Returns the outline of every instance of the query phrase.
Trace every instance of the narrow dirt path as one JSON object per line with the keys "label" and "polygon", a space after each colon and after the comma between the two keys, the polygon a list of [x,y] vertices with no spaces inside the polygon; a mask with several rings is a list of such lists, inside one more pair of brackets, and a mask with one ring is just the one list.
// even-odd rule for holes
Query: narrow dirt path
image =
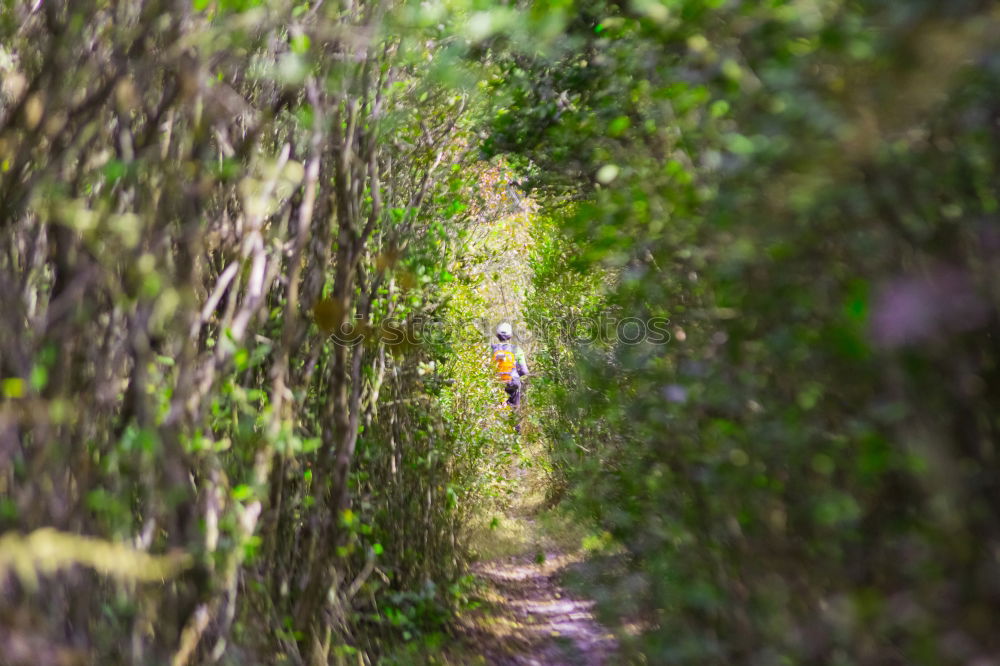
{"label": "narrow dirt path", "polygon": [[483,563],[474,568],[475,573],[489,582],[498,596],[493,601],[506,622],[494,623],[501,630],[494,647],[487,646],[487,662],[499,666],[602,666],[610,663],[617,646],[615,639],[595,618],[592,612],[594,602],[572,597],[558,582],[559,573],[573,558],[557,553],[548,553],[543,563],[537,563],[525,556],[515,556]]}

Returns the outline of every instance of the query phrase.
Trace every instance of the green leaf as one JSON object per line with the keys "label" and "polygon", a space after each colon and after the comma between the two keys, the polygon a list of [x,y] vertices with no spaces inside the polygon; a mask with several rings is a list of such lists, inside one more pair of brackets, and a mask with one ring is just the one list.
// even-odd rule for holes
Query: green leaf
{"label": "green leaf", "polygon": [[626,116],[623,115],[616,118],[609,124],[608,132],[610,136],[616,137],[621,135],[623,133],[630,127],[631,123],[630,119]]}
{"label": "green leaf", "polygon": [[235,500],[240,501],[247,501],[255,496],[251,487],[245,484],[240,484],[232,489],[232,495]]}
{"label": "green leaf", "polygon": [[301,55],[308,51],[310,47],[310,39],[308,35],[304,34],[300,34],[293,37],[290,42],[290,47],[293,52]]}
{"label": "green leaf", "polygon": [[713,118],[719,118],[726,115],[730,110],[730,104],[725,100],[717,100],[710,106],[710,113]]}
{"label": "green leaf", "polygon": [[128,168],[124,162],[117,160],[110,160],[104,165],[103,170],[104,175],[110,184],[115,184],[124,177],[127,172]]}
{"label": "green leaf", "polygon": [[238,371],[242,371],[246,370],[249,364],[249,353],[246,349],[241,347],[235,353],[233,358],[235,367]]}
{"label": "green leaf", "polygon": [[31,374],[29,378],[29,382],[33,390],[37,393],[42,392],[48,383],[48,369],[43,365],[35,365],[32,369]]}

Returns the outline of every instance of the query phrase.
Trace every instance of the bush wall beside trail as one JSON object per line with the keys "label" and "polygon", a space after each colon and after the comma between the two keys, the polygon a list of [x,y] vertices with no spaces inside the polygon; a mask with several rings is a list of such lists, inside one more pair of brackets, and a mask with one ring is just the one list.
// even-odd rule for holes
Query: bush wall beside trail
{"label": "bush wall beside trail", "polygon": [[933,664],[995,659],[1000,651],[990,620],[998,611],[997,415],[993,407],[1000,396],[998,202],[1000,80],[995,13],[976,3],[916,3],[890,8],[877,3],[813,3],[813,12],[785,3],[710,3],[691,0],[660,13],[650,6],[587,5],[571,28],[573,50],[557,60],[514,58],[499,90],[531,111],[507,110],[497,118],[489,149],[520,154],[550,216],[576,200],[552,239],[555,249],[537,258],[536,308],[569,314],[580,306],[671,319],[672,340],[666,345],[581,345],[549,335],[538,353],[549,387],[549,426],[559,437],[566,501],[607,528],[627,549],[630,568],[608,590],[642,636],[634,642],[651,663],[736,663]]}

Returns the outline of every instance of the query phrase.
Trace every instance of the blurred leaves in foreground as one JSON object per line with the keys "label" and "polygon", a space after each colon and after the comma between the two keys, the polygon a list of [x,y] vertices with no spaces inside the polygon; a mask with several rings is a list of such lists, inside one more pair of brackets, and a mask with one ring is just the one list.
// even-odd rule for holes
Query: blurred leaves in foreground
{"label": "blurred leaves in foreground", "polygon": [[[0,641],[9,646],[48,645],[47,651],[9,650],[15,664],[56,658],[139,663],[326,663],[377,660],[391,642],[426,640],[432,648],[466,595],[464,528],[473,512],[502,502],[514,449],[476,348],[461,344],[469,322],[504,304],[503,317],[533,323],[611,317],[668,322],[659,342],[586,337],[575,325],[537,327],[531,345],[536,374],[527,426],[552,444],[551,496],[594,523],[617,545],[599,596],[618,617],[634,659],[657,664],[987,664],[1000,656],[1000,478],[997,474],[1000,390],[1000,51],[997,9],[979,0],[880,2],[873,0],[689,0],[573,3],[385,2],[4,0],[0,5],[0,523],[9,574],[3,582]],[[371,334],[414,330],[423,321],[447,322],[452,332],[410,345]],[[138,573],[167,582],[134,585]]]}
{"label": "blurred leaves in foreground", "polygon": [[595,343],[552,328],[539,332],[546,424],[562,478],[557,497],[607,529],[628,551],[601,592],[629,632],[634,651],[656,664],[783,663],[882,664],[991,663],[1000,653],[992,623],[998,614],[1000,511],[995,455],[1000,437],[1000,320],[997,185],[1000,181],[998,14],[989,2],[682,2],[579,3],[567,28],[573,48],[558,55],[521,54],[501,59],[495,92],[508,102],[495,116],[486,151],[516,154],[550,224],[542,228],[529,319],[579,311],[669,318],[671,339],[666,345]]}
{"label": "blurred leaves in foreground", "polygon": [[186,553],[156,556],[130,548],[122,544],[58,531],[48,528],[42,528],[25,535],[9,533],[0,536],[0,577],[14,573],[20,582],[31,590],[37,589],[40,575],[49,575],[76,565],[84,566],[124,582],[163,582],[192,565],[193,559]]}

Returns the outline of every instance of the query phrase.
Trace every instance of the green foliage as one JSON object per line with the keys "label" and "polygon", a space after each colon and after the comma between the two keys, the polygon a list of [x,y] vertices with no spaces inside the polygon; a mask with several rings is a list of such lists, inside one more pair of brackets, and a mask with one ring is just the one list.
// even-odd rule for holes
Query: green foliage
{"label": "green foliage", "polygon": [[556,455],[568,504],[602,524],[628,548],[633,574],[608,583],[621,611],[648,627],[636,644],[651,663],[957,663],[996,651],[984,618],[990,596],[960,582],[992,574],[991,535],[996,528],[990,458],[999,425],[991,407],[996,394],[995,299],[996,134],[989,119],[996,99],[995,16],[973,4],[914,3],[891,9],[878,3],[635,3],[630,10],[588,2],[568,28],[574,48],[556,59],[516,55],[503,60],[495,88],[508,102],[497,114],[487,152],[514,151],[528,160],[524,172],[562,228],[542,232],[556,248],[538,253],[532,308],[567,316],[582,305],[614,317],[669,318],[669,344],[580,344],[555,333],[544,335],[537,357],[545,364],[546,424],[562,451]]}
{"label": "green foliage", "polygon": [[[502,482],[498,464],[484,477],[478,467],[501,443],[475,422],[493,415],[475,384],[483,379],[482,360],[447,339],[421,338],[419,326],[444,312],[464,234],[473,222],[467,204],[476,176],[467,159],[473,119],[484,116],[485,101],[464,88],[476,71],[452,49],[433,46],[441,31],[417,3],[349,6],[220,0],[185,4],[151,2],[5,3],[0,22],[0,246],[0,304],[11,313],[0,325],[0,459],[0,527],[20,575],[41,572],[38,589],[11,599],[12,616],[44,618],[29,630],[13,627],[8,641],[61,645],[67,635],[94,660],[184,664],[216,662],[228,648],[250,646],[257,662],[324,661],[332,655],[376,658],[391,642],[435,633],[461,604],[466,562],[461,521]],[[20,535],[50,524],[69,537],[22,545]],[[116,578],[53,575],[78,562]],[[449,379],[471,388],[461,406],[448,390]],[[49,557],[50,543],[69,544],[60,558]],[[176,580],[163,563],[185,563]],[[135,562],[148,563],[147,575],[134,575]]]}
{"label": "green foliage", "polygon": [[[255,656],[260,663],[378,659],[395,642],[403,659],[440,646],[450,618],[467,602],[468,531],[507,507],[514,465],[534,465],[550,483],[547,493],[599,529],[587,547],[610,562],[599,580],[637,635],[629,644],[650,663],[986,663],[999,652],[994,631],[997,536],[998,272],[998,17],[985,3],[691,0],[572,3],[399,2],[325,3],[195,0],[190,3],[4,0],[0,5],[0,526],[0,564],[29,586],[11,593],[2,634],[10,645],[53,646],[12,663],[107,661],[187,664]],[[515,418],[484,361],[486,332],[502,318],[514,321],[533,367],[528,408]],[[550,447],[535,461],[511,430],[519,418],[527,441]],[[658,335],[628,343],[626,321]]]}

